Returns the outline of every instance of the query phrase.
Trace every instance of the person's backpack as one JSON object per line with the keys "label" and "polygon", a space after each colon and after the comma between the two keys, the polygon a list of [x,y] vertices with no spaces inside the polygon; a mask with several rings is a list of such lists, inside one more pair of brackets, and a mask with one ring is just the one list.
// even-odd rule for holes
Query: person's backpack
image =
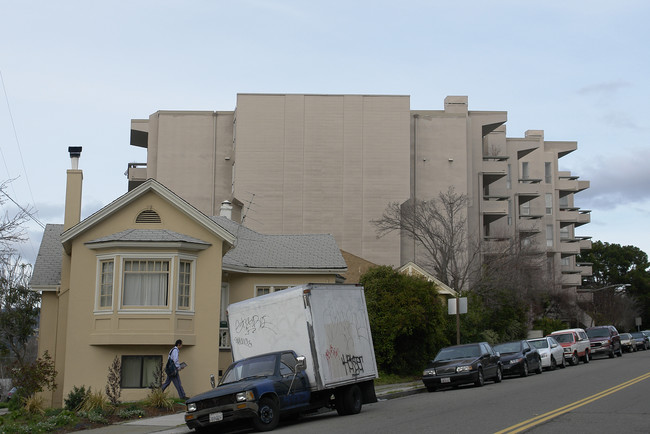
{"label": "person's backpack", "polygon": [[167,362],[165,368],[165,373],[170,377],[174,377],[178,375],[178,370],[174,362],[171,357],[171,352],[175,349],[172,349],[169,354]]}

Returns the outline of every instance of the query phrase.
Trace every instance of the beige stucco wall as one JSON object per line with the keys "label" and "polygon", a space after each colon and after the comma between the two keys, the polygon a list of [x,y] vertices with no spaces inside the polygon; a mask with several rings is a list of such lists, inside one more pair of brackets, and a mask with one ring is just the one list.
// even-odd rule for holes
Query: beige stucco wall
{"label": "beige stucco wall", "polygon": [[[63,337],[67,343],[65,354],[57,350],[57,368],[62,367],[63,380],[57,393],[65,398],[73,386],[89,386],[96,390],[103,390],[111,362],[116,355],[162,355],[164,361],[176,338],[184,339],[181,357],[190,367],[181,376],[187,393],[197,393],[204,385],[199,380],[215,370],[214,364],[218,359],[217,333],[219,328],[218,316],[220,299],[222,240],[204,227],[182,213],[174,206],[153,192],[149,192],[88,229],[72,241],[69,300],[67,316],[67,329]],[[196,256],[195,279],[193,298],[193,312],[180,312],[176,310],[177,269],[173,266],[170,276],[170,312],[150,311],[118,312],[117,305],[119,298],[119,274],[116,275],[113,313],[95,312],[98,264],[97,255],[113,255],[118,253],[123,254],[135,254],[147,259],[151,254],[175,255],[179,253]],[[162,224],[138,224],[139,229],[167,229],[212,243],[208,249],[200,251],[178,251],[173,248],[156,249],[142,248],[114,248],[90,250],[85,242],[135,227],[135,218],[143,209],[154,209],[162,218]],[[147,393],[147,389],[122,389],[122,400],[142,399]],[[119,255],[115,257],[116,266],[121,259]],[[60,360],[61,355],[64,359],[63,367]]]}

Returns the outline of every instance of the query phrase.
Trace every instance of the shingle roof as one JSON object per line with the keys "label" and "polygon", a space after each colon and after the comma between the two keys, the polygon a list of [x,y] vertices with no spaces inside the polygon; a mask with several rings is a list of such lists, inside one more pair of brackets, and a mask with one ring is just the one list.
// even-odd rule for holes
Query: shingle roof
{"label": "shingle roof", "polygon": [[210,245],[210,243],[204,241],[187,235],[164,229],[127,229],[127,230],[89,241],[85,244],[94,244],[114,241],[131,242],[181,242],[208,245]]}
{"label": "shingle roof", "polygon": [[[225,217],[216,216],[210,218],[217,224],[236,237],[235,246],[223,257],[223,268],[235,271],[243,271],[254,269],[259,272],[266,270],[334,270],[343,272],[348,268],[332,235],[328,234],[282,235],[267,235],[256,232]],[[62,253],[61,234],[63,230],[63,224],[47,224],[45,230],[34,268],[31,283],[32,287],[60,285]],[[95,244],[114,241],[129,242],[184,242],[205,245],[210,243],[169,230],[129,229],[90,241],[87,244]]]}
{"label": "shingle roof", "polygon": [[234,270],[251,268],[256,269],[334,270],[346,271],[347,267],[333,236],[329,234],[273,235],[260,234],[225,217],[213,216],[213,220],[236,237],[235,247],[226,254],[223,259],[223,266]]}
{"label": "shingle roof", "polygon": [[61,267],[63,248],[60,240],[60,236],[63,231],[63,224],[47,224],[44,231],[41,243],[34,267],[30,284],[33,287],[53,287],[59,285],[61,280]]}

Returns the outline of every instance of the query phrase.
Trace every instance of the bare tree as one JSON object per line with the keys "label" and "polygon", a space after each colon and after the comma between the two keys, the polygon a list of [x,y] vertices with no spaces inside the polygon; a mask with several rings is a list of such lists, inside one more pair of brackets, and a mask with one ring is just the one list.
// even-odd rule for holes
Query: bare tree
{"label": "bare tree", "polygon": [[435,198],[425,201],[412,199],[402,204],[395,202],[389,204],[380,219],[371,221],[380,237],[397,230],[414,241],[417,247],[422,249],[425,255],[422,265],[434,273],[438,279],[455,290],[466,289],[474,271],[478,270],[478,261],[480,257],[480,245],[471,245],[467,224],[467,213],[468,199],[466,195],[457,193],[451,186],[447,192],[442,192]]}
{"label": "bare tree", "polygon": [[[0,183],[0,206],[3,206],[4,211],[0,220],[0,249],[4,254],[13,251],[13,244],[26,241],[26,235],[24,225],[31,215],[30,210],[24,208],[17,204],[6,192],[11,180]],[[10,213],[7,207],[4,206],[7,201],[11,201],[16,205],[17,209],[14,213]]]}

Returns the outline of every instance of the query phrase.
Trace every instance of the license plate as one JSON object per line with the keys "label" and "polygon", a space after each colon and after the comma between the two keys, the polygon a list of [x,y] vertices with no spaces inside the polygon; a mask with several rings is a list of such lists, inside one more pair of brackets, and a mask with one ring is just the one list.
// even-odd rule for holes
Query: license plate
{"label": "license plate", "polygon": [[451,381],[452,380],[448,377],[444,377],[442,378],[441,379],[441,383],[450,383]]}
{"label": "license plate", "polygon": [[217,412],[215,413],[210,413],[209,416],[209,421],[210,423],[222,421],[223,420],[223,416],[222,412]]}

